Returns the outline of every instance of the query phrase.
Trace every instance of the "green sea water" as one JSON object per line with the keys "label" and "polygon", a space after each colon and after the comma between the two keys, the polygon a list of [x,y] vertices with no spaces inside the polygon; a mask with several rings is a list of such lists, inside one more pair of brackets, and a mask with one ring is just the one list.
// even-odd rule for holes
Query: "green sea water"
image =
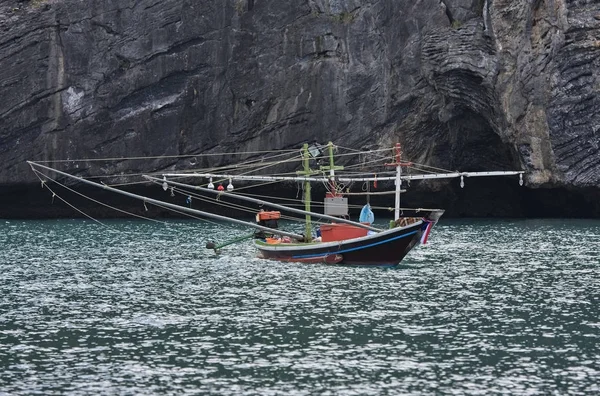
{"label": "green sea water", "polygon": [[17,221],[0,220],[0,395],[180,394],[249,395],[512,394],[600,395],[600,220],[443,220],[431,233],[429,244],[413,250],[398,269],[365,268],[271,262],[257,259],[250,242],[228,247],[218,256],[203,247],[207,240],[225,241],[249,231],[223,225],[174,220],[164,225],[141,221],[107,221],[107,227],[83,220]]}

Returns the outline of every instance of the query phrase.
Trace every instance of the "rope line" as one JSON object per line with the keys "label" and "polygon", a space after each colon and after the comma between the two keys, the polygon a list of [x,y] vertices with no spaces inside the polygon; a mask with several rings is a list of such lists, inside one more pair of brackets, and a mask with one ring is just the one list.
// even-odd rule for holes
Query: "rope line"
{"label": "rope line", "polygon": [[113,157],[90,159],[65,159],[57,160],[35,161],[39,163],[53,163],[76,162],[81,162],[112,161],[135,160],[161,159],[182,158],[202,157],[234,155],[253,154],[272,153],[285,151],[286,153],[297,152],[297,149],[289,149],[285,150],[274,150],[252,151],[229,153],[213,153],[191,154],[172,155],[152,156],[121,157]]}
{"label": "rope line", "polygon": [[[53,194],[53,197],[56,197],[70,207],[81,214],[93,221],[107,228],[111,229],[113,228],[103,223],[89,215],[83,211],[74,206],[57,194],[46,184],[43,185]],[[43,182],[39,176],[38,177],[42,183]]]}
{"label": "rope line", "polygon": [[[183,189],[184,188],[173,187],[174,192],[176,192],[181,195],[186,195],[191,196],[196,199],[205,202],[246,212],[256,214],[257,210],[249,206],[247,206],[230,202],[224,202],[217,198],[213,198],[207,197],[196,192]],[[283,219],[298,222],[303,222],[306,220],[304,218],[291,216],[282,214],[281,217]],[[315,221],[316,224],[326,224],[326,222]]]}
{"label": "rope line", "polygon": [[110,205],[97,200],[75,190],[61,183],[56,180],[50,178],[46,175],[42,174],[39,170],[33,169],[36,174],[40,175],[44,176],[47,180],[51,181],[65,189],[91,201],[111,209],[128,215],[147,220],[167,225],[166,222],[164,222],[133,213],[126,211]]}
{"label": "rope line", "polygon": [[[38,175],[38,179],[42,181],[39,175],[44,176],[47,180],[51,181],[60,186],[91,201],[99,204],[119,212],[135,217],[159,223],[164,225],[168,225],[168,223],[126,211],[112,206],[94,199],[71,188],[51,178],[32,167],[32,170]],[[66,204],[81,214],[102,225],[115,231],[117,230],[103,223],[82,211],[57,194],[46,185],[48,184],[44,184],[53,194]],[[153,204],[153,205],[179,214],[215,225],[220,226],[221,224],[207,219],[174,209],[163,206],[164,205]],[[145,200],[143,204],[146,204]]]}

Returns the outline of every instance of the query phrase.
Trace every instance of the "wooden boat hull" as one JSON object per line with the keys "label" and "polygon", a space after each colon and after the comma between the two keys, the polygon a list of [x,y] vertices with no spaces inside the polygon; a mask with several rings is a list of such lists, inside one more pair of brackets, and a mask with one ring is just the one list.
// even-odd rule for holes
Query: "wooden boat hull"
{"label": "wooden boat hull", "polygon": [[399,264],[409,251],[419,243],[422,234],[428,223],[424,221],[419,222],[406,227],[396,228],[364,237],[357,238],[341,241],[322,243],[296,244],[280,244],[272,245],[258,240],[254,242],[260,253],[261,258],[290,262],[329,263],[333,264],[386,266]]}

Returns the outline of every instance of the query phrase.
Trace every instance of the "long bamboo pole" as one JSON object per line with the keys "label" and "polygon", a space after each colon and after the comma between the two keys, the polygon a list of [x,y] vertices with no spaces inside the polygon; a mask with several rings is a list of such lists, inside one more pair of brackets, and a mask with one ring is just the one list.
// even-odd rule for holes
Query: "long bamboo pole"
{"label": "long bamboo pole", "polygon": [[123,195],[150,203],[158,206],[165,207],[217,220],[229,222],[255,228],[264,231],[274,234],[286,236],[300,240],[304,240],[304,236],[297,234],[262,226],[257,224],[219,215],[198,210],[157,200],[121,190],[102,184],[97,183],[42,165],[31,161],[27,161],[30,166],[42,168],[51,172],[74,179],[86,184]]}
{"label": "long bamboo pole", "polygon": [[[378,232],[383,230],[368,225],[341,218],[303,210],[286,206],[255,198],[240,195],[224,191],[219,191],[202,187],[167,180],[167,184],[179,187],[191,189],[217,195],[239,199],[244,201],[256,203],[262,205],[266,205],[275,209],[303,215],[309,215],[340,223],[344,223],[353,225],[362,228]],[[165,180],[150,176],[144,175],[143,177],[157,184],[161,184],[165,182]]]}
{"label": "long bamboo pole", "polygon": [[[228,174],[198,173],[166,173],[162,176],[171,177],[191,177],[227,179],[246,181],[300,181],[327,182],[330,177],[312,177],[298,176],[294,177],[278,176],[238,175]],[[402,175],[401,180],[419,180],[442,179],[458,178],[462,176],[467,177],[487,177],[502,176],[521,175],[527,173],[524,171],[483,171],[479,172],[462,172],[440,173],[424,174]],[[396,176],[374,177],[342,177],[335,178],[341,182],[389,181],[396,180]]]}

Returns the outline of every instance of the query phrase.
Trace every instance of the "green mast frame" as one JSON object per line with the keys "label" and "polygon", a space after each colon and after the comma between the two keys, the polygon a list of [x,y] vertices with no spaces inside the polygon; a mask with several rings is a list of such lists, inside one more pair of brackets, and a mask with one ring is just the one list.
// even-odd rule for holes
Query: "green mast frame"
{"label": "green mast frame", "polygon": [[334,161],[334,156],[333,154],[334,146],[331,140],[328,144],[329,166],[321,166],[320,169],[322,171],[329,171],[330,183],[332,187],[332,191],[337,195],[335,187],[335,170],[342,170],[345,168],[342,166],[335,166]]}
{"label": "green mast frame", "polygon": [[[309,145],[305,143],[302,149],[302,155],[303,171],[298,171],[297,174],[302,175],[308,177],[318,172],[316,172],[310,169],[310,154],[308,149]],[[310,212],[311,206],[311,188],[310,181],[306,180],[304,182],[304,195],[305,211]],[[305,242],[312,242],[312,232],[311,217],[308,213],[305,216],[305,234],[304,236]]]}
{"label": "green mast frame", "polygon": [[[314,174],[317,174],[324,171],[329,171],[330,182],[335,192],[335,170],[343,170],[344,166],[335,166],[333,152],[334,146],[331,140],[328,144],[328,150],[329,166],[321,166],[319,171],[313,170],[310,167],[310,162],[311,154],[309,150],[309,143],[304,143],[302,150],[302,156],[303,170],[296,173],[299,175],[308,177]],[[305,212],[311,212],[311,202],[312,198],[311,193],[311,186],[310,181],[306,180],[304,182],[304,194]],[[312,232],[311,215],[306,214],[305,219],[305,242],[312,242]]]}

